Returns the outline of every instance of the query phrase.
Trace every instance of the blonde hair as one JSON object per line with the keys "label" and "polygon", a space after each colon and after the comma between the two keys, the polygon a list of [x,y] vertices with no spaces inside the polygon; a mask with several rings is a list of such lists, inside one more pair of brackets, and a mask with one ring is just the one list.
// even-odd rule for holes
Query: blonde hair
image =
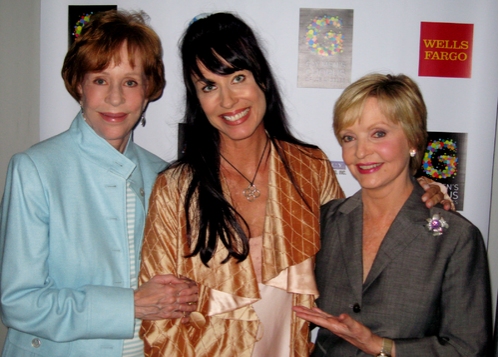
{"label": "blonde hair", "polygon": [[415,148],[417,153],[410,161],[410,168],[413,173],[420,167],[424,150],[426,145],[427,135],[426,125],[427,121],[427,110],[420,89],[412,79],[402,74],[396,75],[375,73],[364,76],[347,87],[335,103],[333,117],[333,127],[336,138],[341,143],[340,131],[354,124],[361,116],[366,100],[371,97],[375,98],[382,113],[391,121],[396,124],[400,124],[411,147]]}

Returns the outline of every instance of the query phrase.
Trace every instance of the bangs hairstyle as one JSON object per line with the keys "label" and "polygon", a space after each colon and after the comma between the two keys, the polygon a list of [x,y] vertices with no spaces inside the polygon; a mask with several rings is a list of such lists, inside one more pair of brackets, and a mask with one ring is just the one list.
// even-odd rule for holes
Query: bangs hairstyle
{"label": "bangs hairstyle", "polygon": [[[285,111],[277,85],[269,64],[252,29],[238,17],[230,13],[215,13],[195,21],[187,28],[180,42],[180,49],[182,61],[184,83],[186,87],[186,117],[207,120],[202,111],[196,92],[196,87],[191,77],[203,80],[200,68],[200,64],[213,73],[220,75],[227,75],[242,70],[247,70],[251,72],[258,86],[264,93],[266,101],[266,111],[263,119],[264,125],[270,137],[293,142],[297,142],[289,130]],[[206,129],[211,130],[207,123],[203,123]],[[217,131],[213,136],[219,136]]]}
{"label": "bangs hairstyle", "polygon": [[410,168],[413,173],[420,167],[427,140],[427,110],[420,89],[412,79],[405,75],[386,75],[374,73],[365,76],[348,86],[343,92],[335,104],[333,116],[333,129],[336,137],[341,146],[340,131],[353,125],[361,116],[366,100],[372,97],[377,99],[377,103],[382,114],[386,116],[392,123],[400,125],[411,147],[415,148],[417,152],[416,156],[410,160]]}
{"label": "bangs hairstyle", "polygon": [[[163,52],[160,39],[153,29],[145,23],[149,18],[145,12],[132,12],[111,10],[92,15],[90,22],[85,25],[80,36],[74,41],[65,57],[61,73],[67,90],[79,103],[81,99],[81,94],[78,89],[87,73],[105,70],[112,63],[118,65],[124,60],[128,60],[131,66],[135,67],[134,59],[136,54],[141,58],[147,85],[146,96],[150,102],[161,97],[166,83],[164,75],[164,65],[162,59]],[[127,46],[128,55],[127,59],[120,58],[120,50],[125,42]]]}
{"label": "bangs hairstyle", "polygon": [[[217,13],[198,19],[191,23],[185,31],[179,43],[182,62],[185,91],[185,109],[184,118],[185,130],[184,151],[182,156],[166,170],[172,170],[181,165],[185,165],[193,175],[184,199],[184,211],[186,215],[186,232],[188,243],[192,248],[192,252],[186,257],[193,257],[199,254],[201,261],[207,266],[212,258],[218,244],[222,243],[229,253],[222,263],[226,263],[231,258],[241,261],[247,258],[249,251],[249,239],[243,228],[244,226],[252,236],[248,226],[244,219],[225,198],[220,177],[220,155],[219,151],[220,137],[218,129],[211,125],[200,104],[193,78],[204,80],[200,68],[201,63],[210,72],[220,75],[227,75],[242,70],[249,70],[266,98],[266,111],[263,118],[264,127],[277,154],[282,162],[291,181],[306,205],[310,207],[295,180],[288,161],[287,155],[275,141],[280,140],[308,147],[313,147],[292,136],[277,85],[267,61],[255,35],[249,26],[231,13]],[[198,228],[198,234],[194,236],[191,220]],[[191,214],[191,205],[197,202],[195,215]]]}
{"label": "bangs hairstyle", "polygon": [[200,63],[206,67],[209,71],[219,75],[227,75],[242,70],[248,70],[252,72],[258,85],[263,91],[270,86],[267,77],[270,72],[269,66],[260,48],[254,32],[246,24],[232,14],[226,13],[217,13],[193,22],[189,27],[184,37],[183,44],[181,48],[184,72],[186,82],[192,82],[191,75],[199,79],[204,79],[199,68]]}

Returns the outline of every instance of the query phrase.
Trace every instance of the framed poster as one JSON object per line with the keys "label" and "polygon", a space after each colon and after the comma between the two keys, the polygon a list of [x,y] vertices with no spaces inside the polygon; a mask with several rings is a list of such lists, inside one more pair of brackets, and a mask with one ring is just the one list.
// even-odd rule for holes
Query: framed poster
{"label": "framed poster", "polygon": [[117,5],[68,5],[68,47],[70,47],[73,42],[80,34],[82,29],[86,23],[88,23],[92,15],[99,12],[111,10],[117,10]]}
{"label": "framed poster", "polygon": [[300,8],[298,52],[298,87],[311,88],[345,88],[350,84],[351,80],[353,33],[353,10],[343,9],[314,9]]}
{"label": "framed poster", "polygon": [[416,175],[417,177],[424,176],[446,185],[448,192],[456,207],[456,210],[462,211],[464,206],[465,173],[466,169],[467,133],[433,132],[428,132],[428,141],[426,149],[423,156],[422,164]]}

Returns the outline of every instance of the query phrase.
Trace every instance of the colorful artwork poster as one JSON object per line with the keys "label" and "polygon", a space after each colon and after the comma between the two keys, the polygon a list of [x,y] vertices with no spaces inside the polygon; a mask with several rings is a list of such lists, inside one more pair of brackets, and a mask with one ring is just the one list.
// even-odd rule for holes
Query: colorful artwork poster
{"label": "colorful artwork poster", "polygon": [[474,24],[423,22],[421,22],[420,43],[419,76],[442,77],[467,78],[471,78],[472,72],[472,58],[473,38]]}
{"label": "colorful artwork poster", "polygon": [[353,32],[353,10],[345,9],[319,9],[301,8],[299,22],[299,43],[298,48],[299,52],[298,65],[298,87],[307,88],[337,88],[342,89],[348,86],[351,81]]}
{"label": "colorful artwork poster", "polygon": [[68,8],[68,48],[80,34],[82,29],[86,23],[88,23],[92,15],[99,12],[110,10],[116,10],[118,5],[69,5]]}
{"label": "colorful artwork poster", "polygon": [[423,157],[422,164],[416,175],[417,177],[422,176],[426,176],[447,186],[448,193],[455,205],[457,210],[463,210],[464,204],[465,182],[466,161],[467,147],[467,133],[434,132],[428,132],[428,142]]}

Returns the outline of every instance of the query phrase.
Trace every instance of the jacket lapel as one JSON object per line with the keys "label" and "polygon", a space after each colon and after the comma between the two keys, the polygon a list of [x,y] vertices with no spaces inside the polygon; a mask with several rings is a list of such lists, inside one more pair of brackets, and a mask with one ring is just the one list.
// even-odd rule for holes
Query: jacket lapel
{"label": "jacket lapel", "polygon": [[405,249],[415,239],[426,233],[425,226],[426,220],[429,216],[429,211],[421,201],[421,197],[425,191],[416,183],[410,196],[396,217],[389,229],[382,243],[362,289],[366,291],[375,279],[380,275],[387,265]]}
{"label": "jacket lapel", "polygon": [[345,270],[353,290],[356,297],[360,299],[362,292],[363,271],[362,264],[356,264],[352,262],[362,262],[362,204],[360,190],[342,205],[339,210],[342,214],[341,219],[337,220],[338,236],[341,242],[340,246]]}

